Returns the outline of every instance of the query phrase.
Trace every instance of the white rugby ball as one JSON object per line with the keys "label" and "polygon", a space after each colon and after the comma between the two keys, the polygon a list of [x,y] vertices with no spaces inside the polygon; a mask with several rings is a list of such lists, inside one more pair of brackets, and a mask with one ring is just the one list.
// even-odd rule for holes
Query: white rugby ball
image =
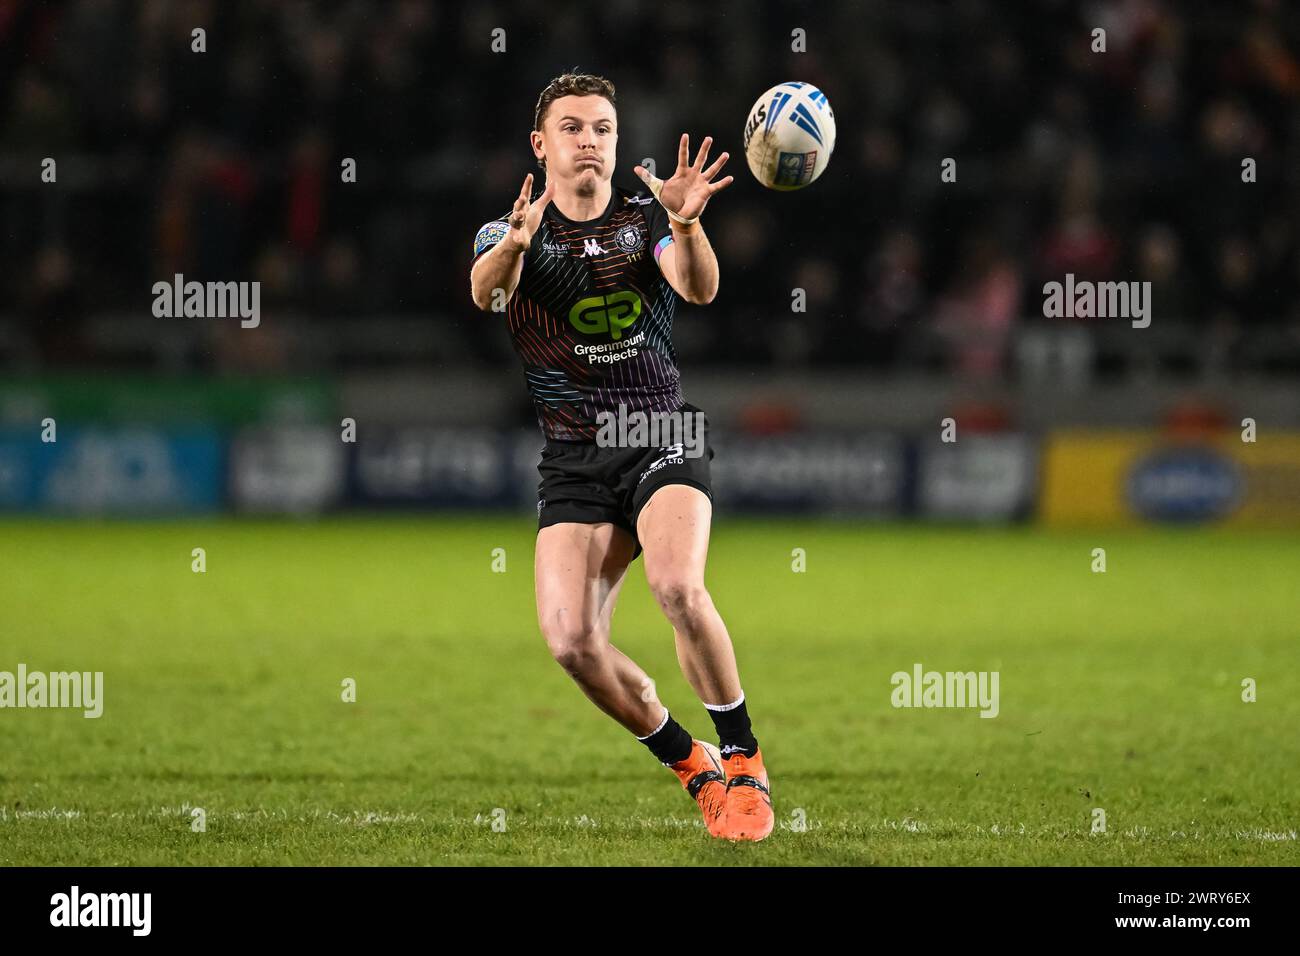
{"label": "white rugby ball", "polygon": [[833,112],[825,94],[809,83],[791,81],[778,84],[761,95],[752,107],[744,131],[743,144],[751,173],[766,187],[780,191],[798,190],[815,181],[826,168],[835,144],[836,130]]}

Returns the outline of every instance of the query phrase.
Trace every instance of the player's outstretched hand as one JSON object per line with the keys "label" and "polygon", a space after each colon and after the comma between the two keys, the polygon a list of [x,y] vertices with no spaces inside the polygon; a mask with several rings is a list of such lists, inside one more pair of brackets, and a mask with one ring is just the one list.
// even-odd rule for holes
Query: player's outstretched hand
{"label": "player's outstretched hand", "polygon": [[515,246],[521,251],[526,252],[530,246],[532,238],[540,224],[544,209],[554,196],[554,186],[548,178],[544,191],[535,201],[529,202],[533,186],[533,174],[529,173],[525,179],[520,193],[508,218],[508,230],[504,241]]}
{"label": "player's outstretched hand", "polygon": [[[672,177],[663,182],[661,190],[658,195],[663,207],[684,219],[694,219],[700,215],[711,196],[725,188],[735,180],[729,175],[715,183],[711,181],[718,173],[729,157],[728,152],[723,152],[712,165],[704,169],[713,137],[705,137],[694,164],[689,162],[689,135],[683,132],[679,145],[678,165]],[[651,185],[654,178],[646,169],[638,165],[633,170],[647,185]]]}

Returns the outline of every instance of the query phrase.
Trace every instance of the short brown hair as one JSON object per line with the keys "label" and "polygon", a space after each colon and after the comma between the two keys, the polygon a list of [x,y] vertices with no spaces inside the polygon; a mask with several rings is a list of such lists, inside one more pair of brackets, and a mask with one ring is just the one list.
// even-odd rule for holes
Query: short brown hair
{"label": "short brown hair", "polygon": [[[604,77],[574,72],[570,72],[552,79],[540,94],[535,108],[534,131],[541,131],[547,113],[552,102],[559,98],[570,95],[584,96],[589,95],[604,96],[617,111],[614,84]],[[545,169],[545,159],[538,159],[538,165]]]}

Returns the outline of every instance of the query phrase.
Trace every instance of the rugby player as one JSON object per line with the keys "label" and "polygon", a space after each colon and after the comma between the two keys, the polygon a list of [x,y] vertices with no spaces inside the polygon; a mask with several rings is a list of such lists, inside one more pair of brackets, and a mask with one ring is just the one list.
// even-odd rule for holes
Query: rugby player
{"label": "rugby player", "polygon": [[[536,197],[530,172],[510,212],[482,226],[475,238],[470,292],[480,311],[503,311],[546,442],[541,455],[535,571],[538,623],[552,655],[596,706],[636,736],[679,780],[698,804],[710,835],[733,840],[762,840],[774,828],[768,777],[752,728],[729,634],[703,583],[712,513],[707,417],[683,398],[671,333],[677,299],[706,306],[718,292],[719,266],[699,218],[709,200],[733,181],[732,175],[713,182],[729,155],[724,152],[706,168],[712,137],[706,137],[692,163],[687,133],[681,136],[675,172],[666,181],[634,166],[645,188],[614,187],[618,125],[614,85],[602,77],[570,72],[551,81],[538,97],[529,144],[545,175],[545,188]],[[611,642],[611,618],[629,564],[643,553],[647,583],[674,631],[679,665],[715,724],[720,747],[693,738],[659,701],[650,677]],[[620,404],[634,412],[695,414],[704,424],[703,454],[685,455],[681,442],[642,448],[598,443],[598,415],[618,413]]]}

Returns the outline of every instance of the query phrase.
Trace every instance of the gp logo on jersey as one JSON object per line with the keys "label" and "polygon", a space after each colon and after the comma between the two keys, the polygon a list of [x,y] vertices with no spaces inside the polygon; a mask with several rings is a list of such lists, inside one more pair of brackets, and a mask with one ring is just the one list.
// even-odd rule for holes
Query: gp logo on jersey
{"label": "gp logo on jersey", "polygon": [[569,311],[569,320],[572,326],[580,332],[591,335],[608,332],[612,340],[618,341],[622,336],[623,331],[633,325],[642,312],[642,301],[635,292],[622,290],[603,295],[586,297],[575,303]]}

